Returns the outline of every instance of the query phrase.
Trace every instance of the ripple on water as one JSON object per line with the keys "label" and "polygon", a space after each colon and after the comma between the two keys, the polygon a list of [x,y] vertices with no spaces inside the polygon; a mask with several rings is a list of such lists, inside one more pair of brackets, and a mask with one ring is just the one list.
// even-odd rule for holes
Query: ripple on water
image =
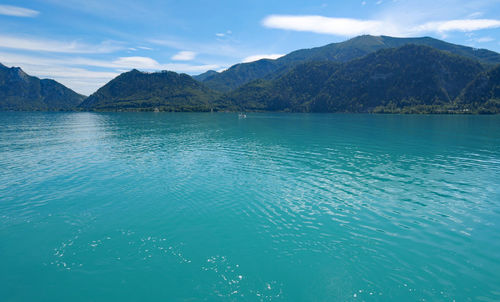
{"label": "ripple on water", "polygon": [[[124,292],[120,278],[112,272],[135,273],[140,277],[126,279],[129,285],[145,295],[141,282],[147,282],[154,291],[179,300],[202,298],[237,300],[372,300],[499,300],[497,281],[499,277],[500,159],[498,122],[495,118],[346,115],[304,115],[256,114],[243,120],[222,114],[104,114],[82,113],[40,114],[0,114],[0,235],[5,243],[0,249],[0,259],[14,259],[21,254],[33,268],[41,261],[56,280],[82,281],[77,276],[88,276],[108,282],[109,288]],[[9,276],[0,273],[0,280],[21,284],[30,269],[19,261],[12,265],[4,260],[0,266],[9,268]],[[36,243],[41,253],[26,254],[28,243]]]}

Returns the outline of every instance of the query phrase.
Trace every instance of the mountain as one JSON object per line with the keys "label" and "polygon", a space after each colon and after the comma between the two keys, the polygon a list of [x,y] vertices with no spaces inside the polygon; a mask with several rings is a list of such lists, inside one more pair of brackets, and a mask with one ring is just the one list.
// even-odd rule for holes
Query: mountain
{"label": "mountain", "polygon": [[486,49],[479,49],[450,43],[429,37],[405,38],[400,38],[385,36],[380,36],[362,35],[343,42],[330,44],[320,47],[295,51],[277,60],[296,61],[327,60],[341,62],[346,62],[356,58],[359,58],[368,54],[382,49],[393,48],[398,48],[405,45],[412,44],[432,47],[437,49],[477,60],[485,64],[490,64],[494,65],[500,63],[500,54]]}
{"label": "mountain", "polygon": [[485,113],[500,113],[500,64],[494,68],[486,72],[480,73],[463,91],[459,97],[459,103],[468,104],[472,108],[479,107],[480,112]]}
{"label": "mountain", "polygon": [[467,84],[474,80],[485,69],[478,61],[425,46],[413,45],[406,45],[399,48],[383,49],[359,59],[340,64],[329,61],[309,62],[296,67],[280,78],[269,81],[257,80],[227,94],[223,98],[243,110],[270,110],[312,112],[371,112],[375,110],[386,111],[395,108],[422,106],[436,106],[451,105]]}
{"label": "mountain", "polygon": [[324,83],[340,68],[341,64],[328,61],[323,61],[319,62],[310,62],[299,65],[286,74],[275,80],[256,80],[224,95],[222,99],[239,110],[262,111],[281,111],[304,112],[309,111],[308,102],[314,98],[324,87]]}
{"label": "mountain", "polygon": [[329,61],[342,63],[365,56],[369,54],[382,49],[395,48],[410,44],[428,46],[462,56],[477,60],[483,64],[488,65],[500,64],[500,54],[495,52],[483,49],[478,49],[449,43],[429,37],[415,38],[397,38],[385,36],[376,36],[364,35],[342,42],[329,44],[325,46],[315,48],[298,50],[275,60],[265,59],[254,62],[239,64],[235,65],[223,72],[209,76],[201,80],[210,88],[224,92],[228,92],[254,80],[259,79],[275,79],[289,71],[300,63],[315,61]]}
{"label": "mountain", "polygon": [[407,45],[396,49],[384,49],[346,64],[325,82],[325,87],[311,103],[310,111],[326,111],[330,112],[337,111],[364,112],[373,110],[378,106],[414,107],[420,105],[431,105],[439,106],[452,103],[464,87],[474,79],[484,68],[481,64],[474,60],[425,46]]}
{"label": "mountain", "polygon": [[225,71],[208,77],[202,82],[212,89],[223,92],[226,92],[237,88],[244,84],[256,79],[263,79],[267,76],[277,71],[281,67],[280,63],[275,60],[267,59],[262,59],[254,62],[237,64]]}
{"label": "mountain", "polygon": [[53,80],[41,79],[26,74],[21,68],[16,67],[8,68],[0,63],[0,110],[48,111],[70,110],[82,102],[85,97],[75,92],[61,84]]}
{"label": "mountain", "polygon": [[203,73],[198,75],[192,76],[195,80],[199,81],[203,81],[207,78],[214,75],[218,74],[218,72],[213,70],[209,70]]}
{"label": "mountain", "polygon": [[217,94],[198,82],[188,75],[167,71],[152,73],[141,72],[135,69],[122,74],[112,80],[86,99],[79,107],[88,110],[152,110],[156,109],[164,111],[206,111],[212,109],[212,100],[216,98]]}

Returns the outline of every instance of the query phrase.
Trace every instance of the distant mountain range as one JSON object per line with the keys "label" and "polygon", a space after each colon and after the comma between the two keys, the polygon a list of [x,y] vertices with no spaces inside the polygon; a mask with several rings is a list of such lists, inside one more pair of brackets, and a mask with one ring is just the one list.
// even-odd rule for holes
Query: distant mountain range
{"label": "distant mountain range", "polygon": [[335,43],[316,48],[299,50],[275,60],[265,59],[248,63],[237,64],[222,72],[209,71],[194,77],[169,71],[146,73],[135,70],[121,74],[86,99],[82,96],[54,81],[30,77],[18,68],[8,68],[0,64],[0,110],[38,110],[159,111],[278,111],[301,112],[369,112],[392,113],[500,113],[500,53],[458,45],[431,38],[395,38],[383,36],[360,36],[341,43]]}

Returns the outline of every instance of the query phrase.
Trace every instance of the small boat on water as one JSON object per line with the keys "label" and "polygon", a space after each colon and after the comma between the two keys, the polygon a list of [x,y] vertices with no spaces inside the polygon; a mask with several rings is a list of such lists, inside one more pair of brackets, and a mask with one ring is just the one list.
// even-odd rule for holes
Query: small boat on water
{"label": "small boat on water", "polygon": [[247,117],[245,113],[239,113],[238,116],[239,119],[243,119]]}

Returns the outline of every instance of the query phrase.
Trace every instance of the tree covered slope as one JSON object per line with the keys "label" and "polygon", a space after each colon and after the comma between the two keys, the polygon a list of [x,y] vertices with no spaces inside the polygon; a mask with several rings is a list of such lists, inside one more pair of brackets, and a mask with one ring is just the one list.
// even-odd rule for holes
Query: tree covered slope
{"label": "tree covered slope", "polygon": [[211,103],[217,95],[217,94],[198,82],[188,75],[167,71],[152,73],[146,73],[135,70],[124,73],[112,80],[86,99],[79,107],[83,109],[92,110],[153,110],[155,109],[167,111],[206,111],[211,109]]}
{"label": "tree covered slope", "polygon": [[27,75],[23,70],[17,67],[8,68],[0,63],[0,110],[45,111],[71,110],[83,101],[85,97],[79,94],[59,83],[53,80],[43,79]]}
{"label": "tree covered slope", "polygon": [[310,62],[297,66],[286,74],[274,80],[259,80],[248,84],[223,96],[225,100],[230,102],[239,108],[249,110],[270,110],[312,112],[371,112],[381,106],[390,106],[441,105],[453,103],[462,90],[484,70],[484,66],[477,61],[425,46],[413,45],[406,45],[399,48],[383,49],[364,57],[341,64],[328,61]]}

